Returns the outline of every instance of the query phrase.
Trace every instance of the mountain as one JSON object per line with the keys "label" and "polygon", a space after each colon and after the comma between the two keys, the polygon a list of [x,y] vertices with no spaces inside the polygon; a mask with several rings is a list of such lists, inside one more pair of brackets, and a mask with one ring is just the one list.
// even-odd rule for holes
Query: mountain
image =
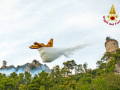
{"label": "mountain", "polygon": [[43,70],[48,73],[52,72],[51,71],[49,67],[45,64],[38,63],[40,62],[36,60],[33,60],[32,63],[27,63],[23,65],[19,65],[16,67],[12,65],[8,66],[6,66],[6,63],[4,66],[4,62],[5,62],[7,61],[3,61],[3,66],[0,68],[0,72],[3,73],[5,73],[7,75],[13,72],[14,72],[18,73],[16,74],[23,73],[26,71],[30,72],[32,75],[33,77],[34,74],[38,74],[39,73],[43,71],[41,70]]}

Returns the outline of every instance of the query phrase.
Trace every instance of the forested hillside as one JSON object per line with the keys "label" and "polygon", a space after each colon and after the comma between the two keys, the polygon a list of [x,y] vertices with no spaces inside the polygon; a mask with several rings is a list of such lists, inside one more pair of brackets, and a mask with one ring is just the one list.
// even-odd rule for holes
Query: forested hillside
{"label": "forested hillside", "polygon": [[[5,75],[0,73],[0,90],[120,90],[120,75],[116,75],[115,73],[116,71],[115,64],[120,63],[120,49],[118,49],[117,48],[116,53],[113,54],[109,52],[106,52],[101,59],[102,60],[97,61],[97,68],[93,70],[91,69],[87,69],[87,65],[89,65],[85,62],[82,66],[82,64],[75,64],[77,63],[73,60],[65,62],[63,62],[64,67],[62,68],[59,67],[59,65],[54,66],[52,70],[51,68],[51,73],[49,74],[44,71],[35,75],[34,77],[31,77],[31,75],[29,72],[21,73],[18,75],[14,72],[12,73],[8,76]],[[105,61],[106,61],[108,57],[111,57],[111,61],[106,65]],[[75,69],[75,75],[70,75],[70,74],[73,69]]]}

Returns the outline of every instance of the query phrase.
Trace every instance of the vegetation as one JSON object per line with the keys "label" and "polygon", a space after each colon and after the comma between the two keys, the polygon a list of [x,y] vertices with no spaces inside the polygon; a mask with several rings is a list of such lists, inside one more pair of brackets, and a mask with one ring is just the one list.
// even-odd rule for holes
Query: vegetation
{"label": "vegetation", "polygon": [[106,39],[106,41],[110,40],[112,38],[107,36]]}
{"label": "vegetation", "polygon": [[[54,66],[52,70],[51,68],[51,73],[49,74],[44,71],[43,71],[40,73],[34,75],[34,77],[31,77],[31,75],[29,72],[21,73],[20,72],[18,76],[15,72],[12,73],[8,76],[5,75],[0,73],[0,90],[120,90],[120,75],[118,75],[114,74],[115,66],[115,64],[120,62],[120,49],[116,50],[116,53],[113,54],[109,52],[106,52],[101,59],[102,60],[97,61],[97,68],[92,70],[93,69],[87,69],[87,65],[89,65],[85,62],[82,66],[82,64],[78,64],[78,66],[74,60],[63,62],[64,67],[60,69],[59,65]],[[108,57],[111,58],[110,62],[107,63],[109,64],[104,63],[107,59]],[[70,74],[73,69],[75,69],[75,75],[70,75]]]}

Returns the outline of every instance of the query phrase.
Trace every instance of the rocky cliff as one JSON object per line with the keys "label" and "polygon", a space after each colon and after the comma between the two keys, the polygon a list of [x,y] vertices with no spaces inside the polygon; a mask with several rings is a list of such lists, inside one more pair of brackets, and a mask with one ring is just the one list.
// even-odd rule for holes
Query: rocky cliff
{"label": "rocky cliff", "polygon": [[118,64],[115,64],[115,71],[116,73],[120,73],[120,63],[116,63]]}
{"label": "rocky cliff", "polygon": [[34,60],[33,59],[32,63],[27,63],[23,65],[19,65],[16,67],[12,65],[8,66],[2,66],[0,69],[0,71],[7,71],[5,70],[10,71],[11,70],[17,73],[17,72],[21,72],[28,71],[32,73],[36,73],[37,75],[37,71],[39,73],[43,70],[48,73],[50,73],[51,70],[49,68],[46,64],[42,64],[38,62],[40,61]]}

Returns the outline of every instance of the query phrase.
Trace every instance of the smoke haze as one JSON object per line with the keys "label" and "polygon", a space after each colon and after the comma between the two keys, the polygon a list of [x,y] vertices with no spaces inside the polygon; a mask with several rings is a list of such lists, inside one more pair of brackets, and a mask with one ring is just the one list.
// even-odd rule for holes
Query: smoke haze
{"label": "smoke haze", "polygon": [[[4,69],[0,70],[0,73],[5,74],[7,75],[5,76],[8,76],[12,73],[14,72],[18,74],[19,76],[19,73],[23,73],[24,74],[26,70],[21,69],[20,68],[17,72],[15,68],[10,68],[12,69]],[[33,78],[35,74],[39,75],[37,74],[42,72],[42,70],[43,70],[48,73],[52,72],[51,71],[50,69],[46,69],[46,66],[44,65],[40,66],[42,67],[38,67],[35,69],[28,72],[32,75]]]}
{"label": "smoke haze", "polygon": [[80,49],[85,48],[83,47],[87,46],[87,44],[83,45],[79,45],[74,47],[71,47],[67,48],[69,47],[63,48],[59,48],[51,47],[47,47],[39,48],[38,50],[42,59],[43,62],[51,62],[63,55],[67,58],[71,57],[74,53],[75,52]]}

